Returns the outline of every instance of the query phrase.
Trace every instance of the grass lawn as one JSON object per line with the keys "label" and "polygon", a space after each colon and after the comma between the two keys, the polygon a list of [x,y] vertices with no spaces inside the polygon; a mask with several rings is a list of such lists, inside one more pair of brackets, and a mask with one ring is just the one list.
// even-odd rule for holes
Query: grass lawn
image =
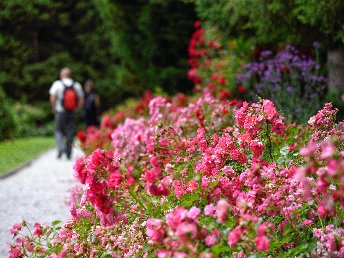
{"label": "grass lawn", "polygon": [[5,142],[0,142],[0,175],[6,174],[8,172],[14,169],[18,168],[30,160],[36,157],[41,153],[51,148],[55,145],[55,141],[53,137],[33,137],[31,138],[25,138],[3,141]]}

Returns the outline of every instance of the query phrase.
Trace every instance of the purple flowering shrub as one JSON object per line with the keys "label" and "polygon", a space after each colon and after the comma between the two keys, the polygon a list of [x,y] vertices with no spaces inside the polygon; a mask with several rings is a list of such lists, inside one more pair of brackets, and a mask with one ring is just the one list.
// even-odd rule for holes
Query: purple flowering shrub
{"label": "purple flowering shrub", "polygon": [[262,51],[258,61],[246,64],[244,72],[239,76],[248,90],[248,93],[253,100],[258,97],[271,99],[275,104],[278,110],[282,110],[288,119],[295,120],[304,124],[310,116],[314,114],[322,106],[321,102],[325,94],[327,78],[320,75],[320,66],[311,58],[299,53],[293,46],[288,45],[280,52],[274,55],[271,51]]}

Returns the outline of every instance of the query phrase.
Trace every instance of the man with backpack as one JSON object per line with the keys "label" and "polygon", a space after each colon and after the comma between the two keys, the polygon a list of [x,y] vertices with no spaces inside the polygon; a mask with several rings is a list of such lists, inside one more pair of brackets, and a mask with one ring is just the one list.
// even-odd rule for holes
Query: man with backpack
{"label": "man with backpack", "polygon": [[[50,97],[50,102],[53,109],[55,113],[55,135],[57,144],[58,154],[57,158],[61,158],[64,152],[69,160],[71,158],[73,139],[75,134],[76,128],[76,111],[80,110],[83,106],[84,100],[84,95],[81,84],[77,82],[72,79],[72,72],[70,68],[66,67],[60,71],[60,80],[55,81],[52,85],[49,91]],[[67,140],[64,143],[64,138]]]}

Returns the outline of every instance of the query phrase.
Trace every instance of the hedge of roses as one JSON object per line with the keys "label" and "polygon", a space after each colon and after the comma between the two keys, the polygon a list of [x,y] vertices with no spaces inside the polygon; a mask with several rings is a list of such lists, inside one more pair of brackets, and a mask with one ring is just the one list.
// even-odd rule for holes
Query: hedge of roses
{"label": "hedge of roses", "polygon": [[244,66],[250,59],[246,53],[249,53],[252,45],[250,43],[238,40],[227,41],[224,45],[220,43],[221,41],[221,36],[214,30],[201,27],[201,20],[194,23],[195,31],[190,41],[188,50],[189,54],[189,61],[190,68],[188,72],[188,77],[195,85],[195,90],[197,91],[206,88],[216,97],[222,99],[229,99],[244,98],[246,90],[238,77]]}
{"label": "hedge of roses", "polygon": [[148,93],[136,106],[104,117],[99,129],[89,128],[85,135],[82,131],[77,134],[86,155],[75,162],[74,172],[81,184],[71,190],[70,207],[71,218],[62,226],[58,220],[47,226],[36,223],[32,226],[25,222],[15,224],[11,230],[14,239],[9,252],[9,257],[161,257],[183,258],[188,257],[294,257],[298,256],[319,257],[344,257],[344,123],[335,123],[336,110],[329,102],[303,126],[287,122],[271,100],[261,99],[254,104],[237,100],[246,94],[244,86],[236,83],[235,79],[244,59],[228,58],[219,42],[206,40],[204,32],[197,21],[196,31],[190,43],[190,65],[189,78],[194,81],[199,94],[190,98],[182,94],[167,98]]}
{"label": "hedge of roses", "polygon": [[77,160],[73,170],[83,186],[74,188],[71,195],[70,220],[60,227],[56,221],[52,226],[45,226],[35,223],[32,235],[24,235],[24,228],[30,228],[26,222],[14,225],[11,231],[15,239],[9,253],[10,257],[32,256],[37,257],[202,257],[247,257],[253,254],[257,257],[292,257],[309,254],[314,257],[344,257],[344,168],[343,123],[335,123],[336,110],[329,103],[309,120],[309,126],[297,126],[293,124],[286,124],[270,100],[262,100],[253,104],[244,102],[240,108],[233,107],[229,101],[220,101],[205,91],[203,95],[185,106],[162,97],[153,98],[149,104],[149,117],[129,118],[112,130],[111,135],[112,148],[108,150],[96,149],[90,154]]}

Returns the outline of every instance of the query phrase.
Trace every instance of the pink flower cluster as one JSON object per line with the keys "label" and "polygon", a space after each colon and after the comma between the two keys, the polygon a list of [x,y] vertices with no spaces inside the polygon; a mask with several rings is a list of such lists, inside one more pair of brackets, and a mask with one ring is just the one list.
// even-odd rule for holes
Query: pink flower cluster
{"label": "pink flower cluster", "polygon": [[[91,154],[80,159],[74,164],[75,175],[84,186],[73,189],[70,203],[71,219],[54,235],[50,236],[49,245],[38,244],[48,231],[55,231],[38,225],[34,225],[34,236],[24,243],[32,243],[34,248],[27,244],[13,244],[10,253],[17,254],[43,252],[59,258],[80,255],[95,257],[105,254],[115,257],[146,257],[152,253],[159,257],[215,257],[222,255],[245,257],[258,252],[265,256],[286,256],[297,247],[307,246],[307,251],[302,250],[294,255],[301,255],[305,253],[332,254],[339,256],[342,246],[338,243],[342,233],[335,229],[343,227],[344,189],[344,149],[338,125],[333,122],[322,130],[326,133],[336,127],[337,133],[325,140],[316,142],[310,139],[315,129],[286,125],[272,102],[266,99],[254,104],[245,103],[238,110],[231,107],[229,101],[219,101],[205,91],[203,96],[189,103],[181,105],[166,98],[158,97],[151,100],[148,111],[150,115],[146,118],[128,119],[112,130],[112,150],[95,149]],[[332,224],[336,227],[331,231],[313,231],[321,226],[325,227]],[[22,229],[21,225],[15,225],[11,231],[17,238]],[[336,246],[330,245],[331,237],[317,237],[334,234]]]}
{"label": "pink flower cluster", "polygon": [[[9,258],[21,258],[26,256],[25,249],[27,252],[31,252],[35,251],[36,254],[43,257],[47,255],[47,249],[43,247],[37,245],[33,239],[27,236],[24,236],[20,231],[24,229],[29,230],[27,223],[24,220],[22,223],[18,223],[14,225],[10,231],[15,239],[15,244],[10,245]],[[33,227],[34,231],[32,232],[32,236],[39,238],[49,238],[51,234],[51,231],[48,231],[46,227],[43,226],[39,223],[35,223]]]}
{"label": "pink flower cluster", "polygon": [[314,132],[311,138],[314,141],[318,141],[336,135],[343,136],[344,134],[343,132],[344,128],[344,122],[340,122],[337,126],[333,126],[335,122],[336,118],[336,114],[339,110],[335,108],[334,109],[332,103],[326,103],[323,109],[321,110],[315,115],[310,118],[308,122]]}
{"label": "pink flower cluster", "polygon": [[[228,237],[228,245],[231,247],[235,247],[240,244],[242,246],[246,249],[257,250],[258,252],[269,251],[270,247],[270,239],[266,236],[274,231],[274,225],[270,222],[264,222],[260,224],[258,222],[258,217],[249,215],[245,214],[247,215],[242,215],[239,221],[239,225],[229,232]],[[254,242],[249,238],[250,233],[255,235]],[[256,225],[258,225],[256,232],[255,231]]]}
{"label": "pink flower cluster", "polygon": [[[344,209],[344,152],[338,152],[338,150],[335,142],[327,141],[324,140],[318,143],[310,142],[305,148],[301,149],[300,153],[309,160],[308,164],[301,168],[299,168],[295,176],[301,183],[303,195],[306,201],[314,200],[317,207],[317,214],[322,218],[338,216],[338,208]],[[338,141],[343,141],[343,136]]]}
{"label": "pink flower cluster", "polygon": [[101,214],[101,220],[103,224],[112,224],[119,215],[113,208],[113,206],[116,202],[117,199],[122,197],[123,188],[127,188],[134,184],[135,180],[132,176],[130,168],[123,175],[119,167],[119,162],[115,158],[113,151],[106,151],[98,149],[88,156],[77,160],[74,167],[75,175],[80,181],[82,183],[86,185],[85,194],[87,199]]}
{"label": "pink flower cluster", "polygon": [[178,207],[172,212],[166,215],[164,220],[151,218],[147,220],[146,228],[147,227],[146,233],[149,239],[148,243],[157,246],[158,250],[155,252],[159,258],[172,257],[190,257],[195,256],[198,254],[202,257],[211,257],[211,255],[204,252],[200,253],[196,246],[193,245],[194,241],[198,239],[205,242],[209,247],[215,244],[220,233],[216,230],[209,234],[205,228],[200,228],[198,224],[198,218],[201,213],[200,209],[196,207],[191,207],[189,211],[182,207]]}
{"label": "pink flower cluster", "polygon": [[283,134],[286,128],[285,124],[283,122],[283,116],[279,115],[273,103],[269,100],[263,100],[262,103],[250,105],[246,102],[244,102],[242,107],[238,111],[235,116],[237,124],[245,129],[245,130],[251,137],[256,135],[262,129],[263,125],[269,126],[269,130],[279,135]]}
{"label": "pink flower cluster", "polygon": [[313,232],[314,236],[320,240],[317,242],[317,246],[315,250],[312,254],[315,257],[344,257],[344,230],[341,226],[341,228],[337,228],[333,225],[327,225],[325,229],[324,230],[320,229],[314,229]]}

